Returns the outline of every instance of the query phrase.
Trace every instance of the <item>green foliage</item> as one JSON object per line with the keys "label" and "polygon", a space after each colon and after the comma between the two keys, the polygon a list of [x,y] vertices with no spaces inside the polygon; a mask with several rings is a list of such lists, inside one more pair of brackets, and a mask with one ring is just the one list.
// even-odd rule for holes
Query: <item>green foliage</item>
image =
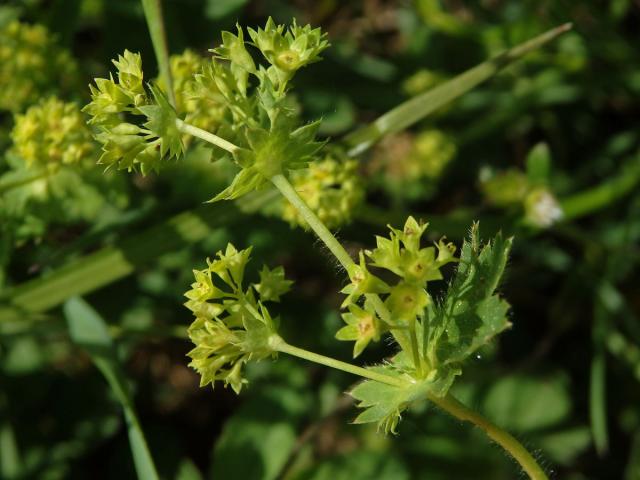
{"label": "green foliage", "polygon": [[64,309],[70,335],[73,341],[88,352],[96,366],[102,373],[121,405],[127,422],[130,446],[138,478],[148,480],[160,479],[150,453],[134,407],[132,397],[118,361],[115,346],[104,321],[92,307],[80,298],[72,298],[65,303]]}
{"label": "green foliage", "polygon": [[[204,2],[122,1],[13,1],[0,5],[0,198],[0,477],[60,479],[93,476],[98,459],[105,477],[135,477],[125,423],[115,396],[70,337],[60,306],[73,295],[90,295],[90,302],[109,319],[108,332],[118,349],[115,365],[135,383],[136,404],[161,478],[406,479],[468,478],[506,480],[523,474],[483,433],[432,409],[456,398],[525,443],[549,474],[561,478],[636,478],[640,463],[637,301],[639,220],[639,137],[633,121],[640,92],[632,1],[624,0],[597,4],[513,1],[457,4],[431,0],[411,2],[309,2],[218,0]],[[277,334],[299,347],[297,355],[373,380],[353,386],[353,376],[279,355],[278,362],[243,362],[240,377],[251,382],[240,400],[227,390],[198,389],[199,373],[187,367],[187,320],[180,299],[193,277],[188,267],[230,242],[250,246],[259,266],[248,265],[241,290],[260,319],[243,313],[263,351],[264,316],[260,304],[284,319]],[[474,221],[479,221],[491,253],[480,242],[470,264],[437,268],[443,279],[419,278],[409,260],[437,261],[442,234],[459,246]],[[514,310],[507,318],[505,302],[494,292],[479,301],[478,274],[513,234],[517,239],[504,292]],[[127,48],[142,52],[145,73],[134,54],[124,53],[105,80],[101,123],[83,127],[72,101],[87,103],[89,75],[109,71],[104,52],[122,52]],[[401,226],[409,215],[430,221],[417,246],[393,230],[374,260],[366,254],[386,224]],[[319,222],[311,223],[273,189],[262,189],[276,171],[282,172]],[[328,143],[324,152],[290,148],[289,134],[320,117],[324,122],[297,144]],[[295,225],[317,231],[318,224],[339,231],[340,240],[325,248]],[[111,171],[103,175],[97,146],[86,141],[91,130],[109,144]],[[279,27],[295,17],[308,19],[329,33],[333,47],[326,53],[323,34],[309,27]],[[241,169],[230,196],[248,195],[235,201],[196,206],[228,186]],[[126,154],[137,171],[165,167],[163,176],[119,175]],[[227,297],[203,300],[203,312],[226,307],[236,299]],[[349,276],[346,295],[336,293],[345,286],[328,251],[336,253]],[[194,335],[209,345],[222,328],[206,329],[214,317]],[[474,349],[510,322],[516,327],[501,339]],[[574,30],[557,36],[565,27],[539,36],[556,22],[573,21]],[[179,137],[185,150],[181,162],[168,162]],[[140,148],[156,142],[158,152],[148,162]],[[361,406],[356,426],[348,424],[353,400]],[[216,273],[211,283],[224,292],[236,294]],[[298,288],[283,297],[291,285],[282,268],[259,267],[283,264]],[[236,341],[248,331],[244,324],[228,328]],[[142,13],[147,17],[157,62],[153,60]],[[376,430],[401,430],[401,436],[381,436]],[[217,315],[223,323],[235,313],[225,310]],[[259,27],[237,30],[234,23]],[[353,365],[338,361],[354,355]]]}

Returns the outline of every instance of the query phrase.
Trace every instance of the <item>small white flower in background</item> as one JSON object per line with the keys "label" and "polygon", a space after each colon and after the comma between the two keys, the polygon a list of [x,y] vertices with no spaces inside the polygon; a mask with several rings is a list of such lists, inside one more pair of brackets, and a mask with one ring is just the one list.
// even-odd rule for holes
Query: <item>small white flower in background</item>
{"label": "small white flower in background", "polygon": [[563,217],[563,211],[557,200],[552,193],[545,189],[536,189],[529,193],[525,201],[525,216],[528,223],[543,228],[548,228]]}

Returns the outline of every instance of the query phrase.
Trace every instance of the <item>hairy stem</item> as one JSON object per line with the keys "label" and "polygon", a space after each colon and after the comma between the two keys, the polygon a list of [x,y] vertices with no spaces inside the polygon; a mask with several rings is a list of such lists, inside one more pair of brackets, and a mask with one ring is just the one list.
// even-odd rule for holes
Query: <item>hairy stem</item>
{"label": "hairy stem", "polygon": [[[493,424],[481,415],[467,407],[451,395],[440,397],[428,395],[429,400],[448,413],[461,420],[469,422],[480,428],[494,441],[513,457],[532,480],[548,480],[548,477],[533,457],[517,439],[504,430]],[[404,389],[410,383],[405,380],[369,370],[297,347],[286,343],[281,337],[275,336],[269,341],[275,350],[309,361],[320,364],[378,382]]]}
{"label": "hairy stem", "polygon": [[428,395],[429,400],[448,413],[457,418],[471,423],[483,430],[489,437],[503,448],[522,468],[532,480],[548,480],[547,475],[534,458],[518,440],[509,433],[493,424],[478,413],[470,409],[451,395],[440,397]]}
{"label": "hairy stem", "polygon": [[407,380],[403,380],[399,378],[379,373],[345,362],[309,351],[289,344],[279,337],[275,337],[270,342],[273,348],[279,352],[288,354],[305,360],[323,365],[375,381],[401,388],[405,388],[409,383]]}
{"label": "hairy stem", "polygon": [[281,173],[271,178],[271,181],[287,200],[292,204],[307,223],[336,258],[344,268],[348,271],[355,265],[349,254],[340,243],[297,193],[289,181]]}

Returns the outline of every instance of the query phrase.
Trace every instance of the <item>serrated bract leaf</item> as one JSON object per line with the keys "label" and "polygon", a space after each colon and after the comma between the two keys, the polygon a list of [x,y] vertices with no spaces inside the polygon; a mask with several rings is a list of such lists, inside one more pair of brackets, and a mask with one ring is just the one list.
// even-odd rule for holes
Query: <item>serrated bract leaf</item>
{"label": "serrated bract leaf", "polygon": [[512,238],[504,238],[500,233],[490,242],[481,247],[479,241],[478,224],[472,227],[470,238],[464,242],[457,272],[448,290],[445,301],[435,307],[435,317],[429,339],[423,343],[427,349],[435,349],[435,354],[440,364],[460,363],[475,351],[511,325],[506,316],[510,305],[494,293],[499,283],[505,267],[512,242]]}
{"label": "serrated bract leaf", "polygon": [[428,393],[442,397],[450,387],[455,377],[459,372],[454,369],[445,368],[439,372],[435,372],[430,378],[417,382],[411,381],[409,376],[405,376],[399,368],[404,361],[402,353],[394,359],[394,364],[371,367],[370,370],[400,379],[407,379],[406,387],[394,386],[371,380],[366,380],[358,384],[349,394],[358,401],[357,407],[366,409],[353,421],[357,424],[370,423],[377,423],[378,427],[386,433],[395,433],[402,414],[412,403],[422,400],[426,400]]}

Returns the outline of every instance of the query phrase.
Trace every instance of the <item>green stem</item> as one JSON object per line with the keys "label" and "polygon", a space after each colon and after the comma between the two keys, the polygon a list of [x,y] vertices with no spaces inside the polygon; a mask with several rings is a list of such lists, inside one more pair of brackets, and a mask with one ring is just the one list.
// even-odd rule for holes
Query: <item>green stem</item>
{"label": "green stem", "polygon": [[340,243],[297,193],[289,181],[281,173],[271,178],[271,181],[282,194],[294,207],[311,228],[332,253],[344,268],[348,271],[355,265],[349,254]]}
{"label": "green stem", "polygon": [[422,366],[422,362],[420,361],[420,357],[418,344],[416,332],[414,327],[409,329],[409,332],[411,344],[411,350],[414,364],[417,374],[418,378],[421,378],[423,371]]}
{"label": "green stem", "polygon": [[170,68],[167,40],[162,11],[161,0],[141,0],[148,26],[154,50],[157,60],[161,77],[162,77],[167,87],[167,92],[171,104],[175,107],[176,105],[175,93],[173,87],[173,81]]}
{"label": "green stem", "polygon": [[532,480],[548,480],[547,475],[534,458],[519,441],[510,434],[490,422],[478,413],[468,408],[454,397],[449,395],[442,398],[431,395],[428,395],[429,400],[436,404],[440,408],[458,419],[472,423],[481,429],[493,440],[505,450],[519,463],[522,468]]}
{"label": "green stem", "polygon": [[368,149],[384,136],[401,131],[423,119],[433,112],[490,78],[500,70],[529,52],[538,48],[570,29],[572,24],[565,24],[557,27],[506,51],[457,76],[450,80],[404,102],[383,115],[373,122],[348,134],[343,140],[348,148],[348,155],[353,156],[359,155]]}
{"label": "green stem", "polygon": [[221,148],[233,154],[239,147],[221,137],[187,123],[179,119],[176,120],[176,125],[179,130],[184,133],[189,134]]}
{"label": "green stem", "polygon": [[349,373],[375,381],[401,388],[405,388],[410,383],[406,380],[379,373],[348,363],[340,361],[336,359],[315,353],[286,343],[282,338],[275,336],[270,341],[271,345],[275,350],[312,362]]}
{"label": "green stem", "polygon": [[[533,457],[515,437],[493,424],[481,415],[467,407],[451,395],[440,397],[428,395],[429,400],[445,411],[458,419],[472,423],[481,429],[513,457],[532,480],[547,480],[549,479]],[[409,382],[405,380],[369,370],[297,347],[286,343],[281,337],[275,336],[270,339],[271,346],[277,351],[284,353],[309,361],[320,364],[375,381],[400,388],[406,388]]]}
{"label": "green stem", "polygon": [[[348,273],[355,264],[340,242],[338,241],[322,222],[297,193],[291,184],[282,174],[273,177],[271,181],[282,194],[294,207],[316,234],[332,253]],[[383,321],[390,325],[393,324],[391,314],[380,297],[376,294],[366,294],[377,313]],[[392,331],[391,333],[404,351],[413,352],[414,359],[418,352],[416,348],[415,352],[410,337],[406,331]],[[416,364],[416,368],[419,369],[419,364]]]}
{"label": "green stem", "polygon": [[594,187],[572,195],[560,200],[561,207],[564,213],[564,221],[580,218],[607,207],[608,206],[631,192],[635,189],[640,181],[640,157],[634,156],[628,161],[623,166],[618,174]]}

